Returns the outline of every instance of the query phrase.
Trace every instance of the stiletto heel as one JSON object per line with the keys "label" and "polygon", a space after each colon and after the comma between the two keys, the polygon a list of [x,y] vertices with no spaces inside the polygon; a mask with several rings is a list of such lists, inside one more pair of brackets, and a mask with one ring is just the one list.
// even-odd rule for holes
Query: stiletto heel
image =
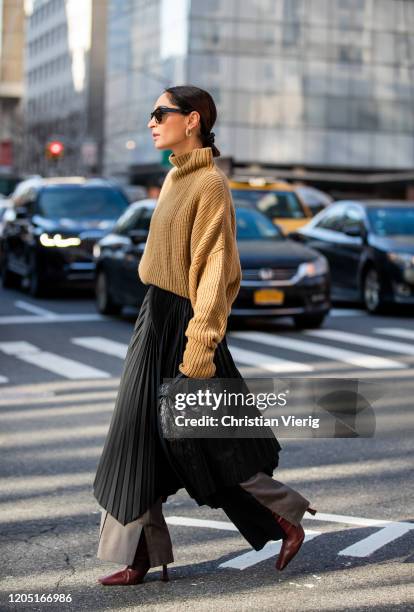
{"label": "stiletto heel", "polygon": [[167,569],[167,565],[163,564],[162,567],[162,572],[161,581],[167,582],[168,581],[169,581],[168,571]]}
{"label": "stiletto heel", "polygon": [[317,511],[317,510],[310,507],[309,507],[305,510],[308,512],[313,515],[315,515]]}

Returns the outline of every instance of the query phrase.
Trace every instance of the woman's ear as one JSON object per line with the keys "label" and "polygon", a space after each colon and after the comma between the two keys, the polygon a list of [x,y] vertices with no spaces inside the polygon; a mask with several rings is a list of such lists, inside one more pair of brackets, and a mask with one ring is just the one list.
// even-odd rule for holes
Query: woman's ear
{"label": "woman's ear", "polygon": [[199,128],[200,126],[200,115],[197,111],[193,111],[189,114],[190,120],[188,126],[191,129]]}

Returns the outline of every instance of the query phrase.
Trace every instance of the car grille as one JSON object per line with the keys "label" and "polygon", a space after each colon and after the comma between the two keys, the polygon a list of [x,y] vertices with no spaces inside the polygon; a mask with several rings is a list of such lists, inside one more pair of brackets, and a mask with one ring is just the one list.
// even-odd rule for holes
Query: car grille
{"label": "car grille", "polygon": [[[271,268],[249,269],[242,269],[242,280],[290,280],[295,274],[297,270],[296,265],[295,267],[283,268]],[[261,270],[265,270],[267,274],[263,277],[260,273]]]}

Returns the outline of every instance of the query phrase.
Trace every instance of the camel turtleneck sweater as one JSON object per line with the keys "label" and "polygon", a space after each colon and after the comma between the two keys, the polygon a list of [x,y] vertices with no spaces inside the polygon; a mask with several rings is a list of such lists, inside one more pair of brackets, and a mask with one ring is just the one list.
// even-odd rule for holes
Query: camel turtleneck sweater
{"label": "camel turtleneck sweater", "polygon": [[215,163],[211,147],[204,147],[176,156],[172,153],[168,159],[173,166],[166,176],[151,221],[146,246],[138,268],[139,279],[146,285],[152,284],[191,300],[193,315],[185,331],[187,341],[179,371],[191,378],[209,378],[215,375],[214,351],[226,332],[228,315],[239,290],[241,278],[241,269],[236,240],[236,226],[234,206],[226,176]]}

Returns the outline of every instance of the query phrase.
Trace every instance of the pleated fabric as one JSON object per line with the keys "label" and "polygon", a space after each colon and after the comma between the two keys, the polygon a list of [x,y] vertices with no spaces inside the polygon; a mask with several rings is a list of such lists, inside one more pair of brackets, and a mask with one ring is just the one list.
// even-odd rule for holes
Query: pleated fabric
{"label": "pleated fabric", "polygon": [[[199,505],[208,505],[214,508],[221,507],[232,517],[247,512],[249,504],[256,509],[258,524],[262,510],[249,498],[247,507],[235,506],[231,500],[247,498],[238,485],[260,471],[271,475],[278,464],[280,446],[275,437],[252,439],[208,439],[166,440],[161,437],[158,421],[158,389],[163,379],[177,376],[187,340],[185,331],[193,313],[190,300],[154,285],[149,285],[139,312],[128,348],[110,425],[93,484],[93,493],[100,505],[123,525],[130,523],[149,509],[161,495],[164,500],[184,487]],[[242,378],[233,360],[225,336],[215,350],[216,375],[221,378]],[[248,540],[258,549],[269,539],[271,516],[262,515],[270,521],[266,534],[260,534],[260,544],[255,535]]]}

